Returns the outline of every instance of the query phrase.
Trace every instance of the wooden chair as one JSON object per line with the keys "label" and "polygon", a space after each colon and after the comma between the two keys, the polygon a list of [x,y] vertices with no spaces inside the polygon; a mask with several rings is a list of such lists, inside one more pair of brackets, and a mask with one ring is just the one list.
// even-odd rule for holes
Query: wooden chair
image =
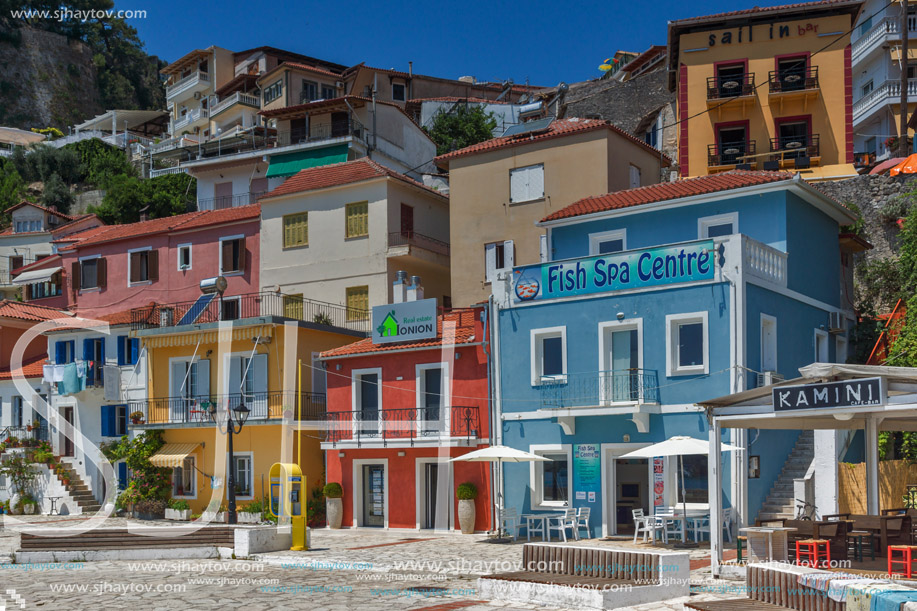
{"label": "wooden chair", "polygon": [[[511,532],[514,542],[518,536],[519,524],[519,517],[516,508],[505,508],[501,511],[499,527],[501,531]],[[512,531],[507,527],[510,523],[512,526]]]}
{"label": "wooden chair", "polygon": [[586,531],[586,538],[590,538],[591,534],[589,523],[591,508],[589,507],[581,507],[577,510],[576,519],[576,529],[577,535],[580,528],[584,528]]}
{"label": "wooden chair", "polygon": [[548,519],[548,539],[551,540],[553,531],[557,531],[565,543],[567,541],[566,530],[570,528],[576,541],[579,539],[577,528],[577,509],[565,509],[563,514]]}

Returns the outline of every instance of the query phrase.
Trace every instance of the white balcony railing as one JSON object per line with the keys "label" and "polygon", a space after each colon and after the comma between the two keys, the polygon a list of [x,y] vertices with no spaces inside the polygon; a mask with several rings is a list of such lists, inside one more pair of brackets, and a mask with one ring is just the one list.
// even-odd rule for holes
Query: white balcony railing
{"label": "white balcony railing", "polygon": [[181,93],[190,89],[200,83],[210,83],[210,74],[198,71],[189,75],[166,87],[166,94],[167,98],[172,98]]}
{"label": "white balcony railing", "polygon": [[187,173],[187,168],[180,166],[172,167],[158,169],[154,169],[150,171],[150,178],[154,178],[160,176],[182,173]]}
{"label": "white balcony railing", "polygon": [[[900,102],[901,89],[899,80],[888,80],[881,84],[872,91],[859,99],[853,105],[853,120],[854,124],[867,117],[876,110],[887,104],[895,104]],[[908,79],[907,94],[909,102],[917,101],[917,79]]]}
{"label": "white balcony railing", "polygon": [[223,111],[238,103],[256,108],[260,108],[260,100],[258,96],[247,94],[241,92],[237,92],[213,106],[209,115],[214,116]]}
{"label": "white balcony railing", "polygon": [[[900,20],[896,18],[883,18],[868,31],[851,44],[851,59],[854,64],[885,43],[900,40]],[[913,38],[917,31],[917,16],[908,16],[908,23],[909,38]]]}
{"label": "white balcony railing", "polygon": [[188,112],[183,116],[174,122],[172,128],[172,132],[174,133],[183,128],[203,118],[209,118],[209,111],[205,108],[198,108]]}
{"label": "white balcony railing", "polygon": [[783,287],[787,286],[787,254],[763,243],[743,235],[743,271],[747,274],[773,283]]}

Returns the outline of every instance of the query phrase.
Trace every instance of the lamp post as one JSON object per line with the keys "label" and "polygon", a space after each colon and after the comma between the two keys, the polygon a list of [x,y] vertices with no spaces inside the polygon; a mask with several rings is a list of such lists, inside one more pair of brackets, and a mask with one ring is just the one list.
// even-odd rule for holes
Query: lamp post
{"label": "lamp post", "polygon": [[226,410],[225,427],[221,420],[216,406],[212,403],[208,411],[210,418],[217,427],[221,434],[228,435],[229,470],[227,479],[228,493],[228,524],[237,524],[235,488],[235,479],[233,475],[234,458],[233,437],[240,433],[249,415],[250,411],[243,402],[234,408]]}

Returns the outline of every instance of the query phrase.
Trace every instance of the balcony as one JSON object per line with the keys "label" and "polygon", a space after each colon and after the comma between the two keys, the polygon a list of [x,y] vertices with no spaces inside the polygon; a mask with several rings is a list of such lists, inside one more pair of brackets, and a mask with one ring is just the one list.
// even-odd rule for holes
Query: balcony
{"label": "balcony", "polygon": [[209,198],[202,198],[198,199],[198,210],[216,210],[229,208],[252,204],[256,203],[266,192],[260,191],[258,192],[250,192],[239,194]]}
{"label": "balcony", "polygon": [[154,178],[160,176],[183,173],[187,173],[187,168],[180,166],[173,166],[164,168],[150,170],[150,178]]}
{"label": "balcony", "polygon": [[606,407],[619,405],[650,404],[659,404],[658,378],[656,370],[629,369],[627,370],[601,371],[581,373],[570,373],[542,383],[537,388],[541,398],[542,409],[558,409],[576,407]]}
{"label": "balcony", "polygon": [[387,256],[393,259],[404,257],[415,257],[440,266],[449,266],[450,247],[448,243],[413,231],[389,232]]}
{"label": "balcony", "polygon": [[[855,125],[861,122],[876,112],[882,110],[888,105],[900,105],[901,87],[900,80],[888,80],[878,86],[870,92],[862,97],[853,104],[853,121]],[[907,93],[908,103],[914,103],[917,99],[917,79],[908,79],[907,86]]]}
{"label": "balcony", "polygon": [[756,140],[748,140],[748,141],[732,143],[721,143],[708,145],[708,168],[711,172],[735,169],[740,165],[744,165],[743,169],[755,169],[756,163],[753,158],[756,154]]}
{"label": "balcony", "polygon": [[779,108],[782,113],[784,102],[799,100],[804,102],[806,108],[809,100],[813,100],[817,97],[819,89],[818,66],[813,66],[802,69],[788,69],[769,72],[768,82],[769,86],[769,95],[772,99],[771,105],[775,101],[779,102]]}
{"label": "balcony", "polygon": [[257,109],[260,109],[260,99],[258,96],[239,92],[237,92],[215,104],[211,109],[210,116],[213,117],[235,105],[239,104]]}
{"label": "balcony", "polygon": [[131,309],[131,330],[178,327],[187,325],[270,316],[293,319],[324,326],[347,330],[368,335],[371,325],[369,311],[277,293],[264,292],[239,295],[224,296],[222,300],[212,296],[208,301],[204,296],[195,301],[152,305]]}
{"label": "balcony", "polygon": [[172,128],[172,132],[175,133],[182,129],[191,125],[199,120],[209,118],[209,111],[205,108],[198,108],[188,112],[173,123]]}
{"label": "balcony", "polygon": [[445,439],[460,440],[469,445],[476,443],[481,431],[479,408],[475,406],[452,406],[448,407],[428,407],[385,409],[369,409],[358,411],[327,412],[324,416],[326,427],[325,441],[333,447],[340,442],[352,442],[359,446],[365,443],[386,446],[390,443],[413,446],[418,442],[427,441],[436,446]]}
{"label": "balcony", "polygon": [[32,426],[9,426],[4,428],[0,428],[0,443],[9,443],[11,439],[15,439],[19,442],[36,443],[40,441],[49,441],[49,429],[46,421],[40,419],[40,424],[37,428]]}
{"label": "balcony", "polygon": [[209,87],[211,80],[209,74],[205,72],[195,71],[175,82],[166,86],[166,97],[169,101],[180,94],[194,90],[202,90]]}
{"label": "balcony", "polygon": [[756,102],[755,77],[754,73],[744,73],[736,76],[715,76],[707,78],[707,107],[712,108],[734,108],[737,104],[741,104],[743,111],[747,105],[752,105]]}
{"label": "balcony", "polygon": [[792,137],[786,136],[770,139],[771,159],[777,162],[780,168],[802,168],[820,164],[820,155],[819,134],[810,134],[805,136]]}
{"label": "balcony", "polygon": [[[883,47],[888,43],[901,40],[901,34],[900,19],[894,19],[884,18],[851,44],[851,58],[854,66],[880,48],[887,52]],[[917,38],[917,16],[909,14],[908,23],[909,40]]]}
{"label": "balcony", "polygon": [[[187,397],[167,397],[128,402],[127,410],[130,417],[139,412],[141,421],[131,427],[155,428],[159,425],[213,425],[209,414],[212,408],[224,413],[227,408],[231,410],[243,403],[250,411],[249,422],[279,419],[286,417],[296,420],[300,409],[300,402],[295,391],[275,391],[245,394],[233,394]],[[320,421],[326,409],[325,395],[320,393],[300,393],[302,414],[301,421]]]}
{"label": "balcony", "polygon": [[308,128],[277,131],[275,146],[280,147],[319,141],[350,136],[361,138],[364,131],[362,124],[353,120],[313,125]]}

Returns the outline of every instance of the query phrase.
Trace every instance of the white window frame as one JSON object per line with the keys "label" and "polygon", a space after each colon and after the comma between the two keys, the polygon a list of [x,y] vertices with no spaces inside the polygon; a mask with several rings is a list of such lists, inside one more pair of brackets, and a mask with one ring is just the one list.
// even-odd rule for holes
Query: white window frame
{"label": "white window frame", "polygon": [[[441,419],[443,422],[442,434],[448,437],[450,433],[451,417],[451,387],[448,362],[443,362],[436,362],[419,364],[415,364],[415,395],[416,407],[419,409],[423,407],[423,396],[425,392],[424,383],[424,371],[432,369],[440,369],[442,372],[442,393]],[[417,430],[421,430],[421,419],[418,415]]]}
{"label": "white window frame", "polygon": [[[643,318],[598,322],[598,339],[599,347],[598,372],[611,371],[611,364],[607,362],[608,347],[605,340],[605,332],[609,329],[617,331],[637,330],[637,366],[642,371],[644,362]],[[627,405],[637,403],[634,401],[614,402],[605,396],[606,385],[599,383],[601,405],[622,404]],[[638,402],[644,401],[642,385]]]}
{"label": "white window frame", "polygon": [[[553,327],[534,329],[530,330],[530,350],[531,378],[532,386],[538,386],[546,384],[566,383],[568,370],[566,326]],[[542,373],[543,349],[543,339],[559,336],[561,338],[562,354],[562,375],[545,377]]]}
{"label": "white window frame", "polygon": [[227,276],[231,276],[244,275],[245,271],[244,269],[238,271],[224,272],[223,257],[222,259],[223,251],[223,242],[230,240],[236,240],[240,239],[243,240],[243,248],[246,237],[243,233],[238,235],[226,236],[219,238],[219,267],[220,275]]}
{"label": "white window frame", "polygon": [[[694,375],[709,373],[709,335],[708,314],[707,310],[698,312],[674,314],[666,315],[666,373],[667,377]],[[678,348],[677,333],[680,326],[685,324],[698,323],[703,323],[703,364],[691,366],[678,366],[677,362],[678,354]]]}
{"label": "white window frame", "polygon": [[732,234],[739,233],[739,213],[736,211],[733,212],[698,218],[698,239],[707,239],[709,228],[712,226],[724,224],[728,222],[732,223],[733,229]]}
{"label": "white window frame", "polygon": [[[176,263],[176,267],[177,271],[190,271],[193,267],[193,254],[192,243],[184,243],[178,245],[178,254]],[[187,247],[188,253],[188,259],[189,263],[187,268],[182,268],[181,263],[181,251]]]}
{"label": "white window frame", "polygon": [[364,486],[363,477],[363,467],[369,465],[381,465],[383,468],[383,485],[384,489],[383,500],[384,505],[383,510],[383,529],[389,529],[389,463],[388,458],[376,458],[374,459],[354,459],[352,462],[352,480],[354,483],[352,513],[354,527],[359,527],[363,526],[363,490]]}
{"label": "white window frame", "polygon": [[361,426],[362,420],[358,419],[358,414],[361,410],[360,401],[361,397],[360,393],[361,389],[360,379],[363,375],[372,374],[377,374],[377,390],[379,419],[378,426],[381,434],[381,423],[383,404],[383,398],[382,367],[376,367],[374,368],[352,369],[351,374],[352,419],[354,436],[358,427]]}
{"label": "white window frame", "polygon": [[149,278],[149,258],[148,261],[148,279],[132,283],[130,280],[131,276],[131,254],[139,252],[152,252],[152,247],[150,246],[149,246],[127,250],[127,276],[126,281],[128,287],[137,286],[141,286],[151,284],[152,282]]}
{"label": "white window frame", "polygon": [[82,284],[84,276],[83,271],[83,262],[101,258],[101,254],[97,254],[77,258],[80,266],[80,287],[77,287],[78,291],[82,292],[86,292],[101,291],[101,287],[98,286],[98,274],[97,277],[97,282],[95,287],[91,287],[83,288]]}
{"label": "white window frame", "polygon": [[770,369],[765,369],[765,339],[764,332],[765,322],[773,324],[774,340],[774,366],[772,371],[779,371],[778,366],[778,358],[779,354],[778,345],[778,323],[776,317],[762,312],[760,315],[760,360],[761,372],[770,371]]}
{"label": "white window frame", "polygon": [[[513,204],[531,202],[545,199],[546,195],[544,181],[545,176],[544,171],[544,163],[539,163],[510,169],[509,174],[509,189],[510,203]],[[532,195],[527,187],[524,198],[516,200],[513,196],[512,182],[514,173],[524,171],[530,171],[536,168],[540,168],[542,177],[542,190],[541,194]]]}
{"label": "white window frame", "polygon": [[[628,182],[629,188],[638,188],[642,186],[642,171],[640,167],[632,163],[629,166]],[[636,171],[637,184],[635,187],[632,183],[633,178],[635,169]]]}
{"label": "white window frame", "polygon": [[601,232],[589,233],[589,255],[599,255],[599,245],[604,242],[618,239],[622,240],[622,251],[627,251],[626,229],[619,229]]}
{"label": "white window frame", "polygon": [[[515,261],[514,240],[505,240],[503,241],[490,242],[485,244],[485,284],[490,284],[497,280],[499,272],[510,270],[514,267]],[[504,267],[496,267],[496,251],[497,247],[502,245],[503,251]],[[493,267],[491,270],[490,261],[491,256],[494,261]],[[491,254],[491,248],[494,253]]]}
{"label": "white window frame", "polygon": [[[392,101],[398,101],[405,102],[407,99],[407,87],[406,83],[400,82],[392,82]],[[403,94],[404,95],[400,98],[395,97],[395,86],[398,85],[402,87]]]}
{"label": "white window frame", "polygon": [[[249,462],[249,490],[251,494],[247,496],[243,495],[237,495],[235,500],[253,500],[255,492],[254,487],[254,460],[253,456],[254,452],[249,451],[245,452],[234,451],[232,457],[227,456],[228,461],[240,458],[248,458]],[[228,481],[231,471],[227,470],[227,496],[228,494]],[[227,469],[231,469],[232,465],[231,462],[227,467]]]}
{"label": "white window frame", "polygon": [[[813,340],[813,362],[822,362],[826,363],[830,362],[829,343],[828,341],[829,335],[827,331],[820,329],[814,329]],[[825,357],[826,360],[822,361],[818,360],[819,344],[819,343],[823,342]]]}
{"label": "white window frame", "polygon": [[[177,495],[173,493],[173,498],[184,499],[197,499],[198,476],[196,466],[197,458],[193,453],[185,458],[190,458],[193,462],[191,473],[192,473],[192,482],[191,489],[194,493],[192,494]],[[175,490],[174,480],[172,484],[173,491]],[[174,468],[173,470],[173,478],[174,476]],[[183,468],[183,464],[182,466],[178,468]]]}
{"label": "white window frame", "polygon": [[556,454],[565,454],[567,458],[568,471],[567,502],[557,501],[544,501],[543,478],[545,461],[535,461],[530,463],[530,483],[531,495],[530,506],[532,510],[540,509],[555,510],[572,507],[573,466],[572,459],[572,444],[534,444],[529,446],[529,451],[535,455]]}

